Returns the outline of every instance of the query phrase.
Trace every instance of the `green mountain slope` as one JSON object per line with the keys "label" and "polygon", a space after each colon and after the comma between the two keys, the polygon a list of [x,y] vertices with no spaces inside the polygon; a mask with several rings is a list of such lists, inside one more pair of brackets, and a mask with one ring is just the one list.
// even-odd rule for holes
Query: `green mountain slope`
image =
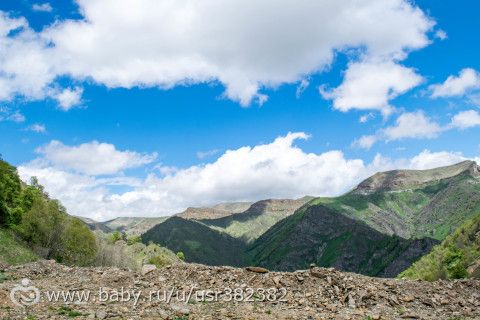
{"label": "green mountain slope", "polygon": [[184,211],[175,215],[176,216],[186,219],[203,220],[217,219],[227,217],[234,214],[238,213],[243,212],[249,208],[253,204],[250,202],[229,202],[217,204],[211,207],[189,207]]}
{"label": "green mountain slope", "polygon": [[324,267],[333,267],[342,270],[377,276],[393,276],[406,268],[413,262],[431,249],[437,242],[432,239],[407,240],[394,235],[392,236],[380,233],[361,221],[351,218],[323,205],[313,205],[309,203],[300,209],[293,215],[279,222],[253,243],[247,253],[253,264],[276,270],[290,271],[307,268],[311,262]]}
{"label": "green mountain slope", "polygon": [[32,251],[28,248],[26,244],[17,239],[12,231],[10,230],[0,228],[0,265],[12,265],[21,264],[34,261],[38,259],[38,256]]}
{"label": "green mountain slope", "polygon": [[174,216],[162,223],[157,225],[142,235],[142,241],[147,244],[151,241],[167,248],[175,252],[182,251],[185,255],[186,261],[191,262],[201,263],[209,265],[223,265],[242,266],[246,264],[244,255],[245,245],[242,241],[234,238],[228,235],[212,229],[205,225],[197,221],[189,220]]}
{"label": "green mountain slope", "polygon": [[380,232],[388,234],[394,234],[406,238],[417,238],[430,237],[441,240],[451,233],[467,219],[473,216],[480,208],[480,176],[479,167],[473,161],[466,161],[455,165],[429,170],[400,170],[378,173],[362,182],[352,191],[342,196],[335,198],[318,198],[311,204],[322,204],[350,216],[365,222],[370,226]]}
{"label": "green mountain slope", "polygon": [[282,200],[272,199],[259,201],[251,205],[246,211],[217,219],[200,220],[206,225],[212,228],[226,233],[247,243],[252,242],[264,233],[277,222],[291,215],[296,210],[311,199],[310,196],[295,200],[283,199]]}
{"label": "green mountain slope", "polygon": [[101,223],[101,224],[106,230],[123,232],[129,235],[140,235],[144,233],[158,224],[163,222],[169,218],[167,217],[130,217],[121,217],[118,218]]}
{"label": "green mountain slope", "polygon": [[409,268],[400,274],[400,277],[433,281],[439,279],[446,279],[470,277],[480,278],[480,213],[473,218],[467,221],[452,234],[445,239],[441,244],[437,246],[427,255],[423,257]]}

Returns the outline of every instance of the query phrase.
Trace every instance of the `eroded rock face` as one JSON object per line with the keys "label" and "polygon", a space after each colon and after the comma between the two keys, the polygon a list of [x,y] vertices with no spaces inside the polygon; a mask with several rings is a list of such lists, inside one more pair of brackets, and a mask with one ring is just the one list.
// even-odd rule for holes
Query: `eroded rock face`
{"label": "eroded rock face", "polygon": [[[476,280],[425,282],[374,278],[327,269],[313,267],[309,270],[286,273],[278,272],[258,273],[230,267],[211,267],[193,264],[181,264],[162,269],[156,269],[144,275],[115,268],[87,268],[67,267],[53,262],[42,261],[7,269],[8,280],[0,283],[0,319],[24,319],[29,315],[39,319],[62,319],[74,315],[79,319],[279,319],[388,319],[414,318],[421,319],[480,319],[480,281]],[[75,292],[90,290],[93,296],[97,297],[100,288],[109,294],[121,288],[126,292],[142,292],[136,304],[133,298],[127,301],[91,301],[81,304],[65,304],[61,302],[48,302],[44,299],[28,308],[16,307],[9,298],[10,291],[24,278],[31,279],[30,284],[42,291],[71,290]],[[253,290],[264,289],[276,290],[276,296],[263,300],[256,290],[252,301],[246,301],[249,288]],[[172,300],[168,303],[154,298],[150,299],[147,293],[173,290]],[[245,296],[227,301],[229,290],[236,289]],[[211,291],[217,292],[217,299],[209,302],[199,301]],[[193,292],[189,302],[185,304],[185,293]]]}

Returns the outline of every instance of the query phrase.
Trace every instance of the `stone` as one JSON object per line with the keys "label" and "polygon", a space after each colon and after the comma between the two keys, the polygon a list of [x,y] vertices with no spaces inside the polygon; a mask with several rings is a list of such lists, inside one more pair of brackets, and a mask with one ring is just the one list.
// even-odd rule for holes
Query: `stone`
{"label": "stone", "polygon": [[157,267],[155,265],[151,264],[146,264],[142,266],[142,270],[141,271],[142,275],[144,275],[144,276],[148,274],[157,269]]}
{"label": "stone", "polygon": [[188,315],[190,314],[190,310],[186,307],[179,305],[175,304],[171,304],[170,307],[176,314],[177,315],[181,316],[184,315]]}
{"label": "stone", "polygon": [[246,270],[251,272],[258,273],[268,273],[269,271],[268,269],[260,267],[247,267]]}
{"label": "stone", "polygon": [[415,300],[415,297],[410,295],[406,295],[408,296],[405,296],[401,299],[405,302],[411,302]]}
{"label": "stone", "polygon": [[95,315],[97,319],[105,319],[107,318],[107,314],[106,311],[102,310],[98,310],[100,311],[97,311]]}

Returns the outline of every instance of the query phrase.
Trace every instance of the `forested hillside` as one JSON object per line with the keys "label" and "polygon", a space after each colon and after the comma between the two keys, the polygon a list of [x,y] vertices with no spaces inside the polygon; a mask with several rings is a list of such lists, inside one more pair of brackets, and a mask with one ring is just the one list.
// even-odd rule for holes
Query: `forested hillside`
{"label": "forested hillside", "polygon": [[[54,259],[65,264],[86,265],[92,263],[97,252],[95,236],[84,223],[77,218],[69,216],[63,206],[56,200],[51,199],[34,177],[30,184],[23,183],[18,176],[16,168],[0,159],[0,224],[2,239],[0,243],[0,260],[4,263],[18,263],[35,259],[36,256],[48,259]],[[17,252],[16,256],[12,258],[12,251]]]}
{"label": "forested hillside", "polygon": [[15,168],[4,161],[0,159],[0,265],[20,264],[36,260],[40,258],[53,259],[62,264],[84,266],[114,266],[138,270],[145,264],[153,264],[159,267],[180,262],[183,257],[183,253],[178,256],[169,250],[154,244],[145,245],[140,242],[140,237],[135,235],[127,235],[120,232],[106,233],[100,230],[92,232],[87,223],[76,217],[70,216],[59,201],[51,199],[34,177],[29,184],[22,183]]}
{"label": "forested hillside", "polygon": [[409,268],[400,274],[400,277],[415,279],[421,279],[431,281],[441,279],[452,279],[470,277],[480,278],[480,212],[475,217],[467,221],[452,234],[445,239],[441,244],[437,246],[427,255],[423,257]]}

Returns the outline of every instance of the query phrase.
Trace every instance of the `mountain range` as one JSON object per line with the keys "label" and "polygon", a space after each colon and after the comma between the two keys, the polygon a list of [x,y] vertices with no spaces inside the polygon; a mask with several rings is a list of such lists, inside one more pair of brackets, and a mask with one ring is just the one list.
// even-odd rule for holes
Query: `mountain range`
{"label": "mountain range", "polygon": [[467,220],[480,211],[480,169],[474,161],[465,161],[455,165],[427,170],[397,170],[378,173],[363,181],[351,191],[339,197],[306,197],[298,199],[271,199],[255,202],[227,203],[207,208],[189,208],[183,212],[167,218],[120,218],[101,224],[109,230],[119,230],[132,234],[141,234],[144,242],[155,242],[176,252],[183,251],[188,261],[216,265],[230,265],[237,266],[254,265],[266,267],[275,270],[290,271],[307,268],[311,264],[376,276],[395,276],[404,270],[452,233]]}

